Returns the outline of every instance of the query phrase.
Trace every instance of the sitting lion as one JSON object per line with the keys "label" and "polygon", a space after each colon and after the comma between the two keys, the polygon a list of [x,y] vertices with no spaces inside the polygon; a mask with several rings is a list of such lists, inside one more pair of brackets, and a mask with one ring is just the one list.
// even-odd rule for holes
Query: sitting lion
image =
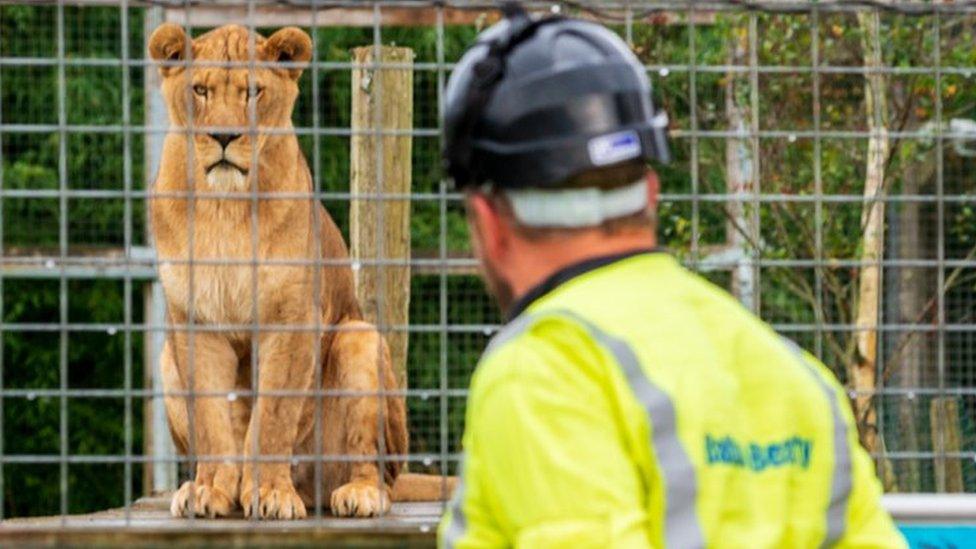
{"label": "sitting lion", "polygon": [[[304,518],[315,494],[315,464],[307,456],[322,455],[322,496],[338,516],[375,516],[387,511],[402,463],[394,460],[379,461],[381,455],[401,456],[409,452],[404,398],[377,395],[377,391],[397,389],[386,343],[373,326],[363,321],[342,236],[328,213],[313,196],[310,171],[292,129],[291,116],[302,68],[261,66],[249,67],[220,65],[229,62],[305,62],[311,58],[311,37],[297,28],[284,28],[266,39],[239,26],[227,25],[190,40],[179,25],[164,24],[153,33],[148,44],[151,57],[158,61],[171,125],[150,204],[154,236],[172,329],[162,353],[162,371],[170,427],[179,452],[199,456],[194,479],[183,484],[172,499],[173,515],[227,516],[241,503],[246,516],[285,519]],[[394,494],[399,499],[435,498],[441,477],[402,475]],[[320,363],[323,389],[347,391],[349,395],[328,394],[321,400],[320,446],[315,445],[316,399],[300,393],[314,389],[316,359]],[[189,68],[183,63],[189,54],[193,63]]]}

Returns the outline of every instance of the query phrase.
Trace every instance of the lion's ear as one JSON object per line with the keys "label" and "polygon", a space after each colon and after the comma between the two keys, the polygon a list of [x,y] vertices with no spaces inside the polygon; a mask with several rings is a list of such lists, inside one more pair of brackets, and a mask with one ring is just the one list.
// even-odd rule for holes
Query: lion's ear
{"label": "lion's ear", "polygon": [[[171,23],[164,23],[155,30],[149,39],[148,48],[150,56],[156,61],[180,61],[186,58],[187,36],[182,26]],[[183,66],[160,66],[160,72],[164,77],[182,70]]]}
{"label": "lion's ear", "polygon": [[[308,34],[296,27],[287,27],[279,30],[269,37],[263,46],[263,55],[266,61],[291,62],[306,62],[311,59],[312,49],[312,41]],[[286,67],[282,68],[292,79],[297,80],[304,70],[300,67]]]}

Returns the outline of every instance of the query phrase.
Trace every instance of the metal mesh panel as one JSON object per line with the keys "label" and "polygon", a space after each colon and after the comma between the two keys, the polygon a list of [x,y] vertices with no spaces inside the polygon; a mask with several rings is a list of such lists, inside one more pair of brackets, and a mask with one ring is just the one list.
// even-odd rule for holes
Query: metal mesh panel
{"label": "metal mesh panel", "polygon": [[[453,65],[480,30],[499,17],[491,3],[459,1],[303,2],[226,2],[65,1],[0,4],[0,443],[2,516],[61,515],[130,506],[144,493],[175,489],[194,462],[210,459],[194,449],[178,456],[167,431],[159,362],[163,342],[174,332],[250,332],[253,376],[258,377],[258,333],[298,331],[329,332],[336,325],[176,324],[168,320],[146,213],[168,123],[155,63],[145,53],[149,33],[164,21],[179,21],[193,37],[223,22],[236,22],[266,35],[287,24],[298,25],[312,37],[314,54],[304,68],[293,115],[294,131],[312,172],[314,192],[292,198],[321,201],[349,243],[352,201],[410,200],[409,261],[384,257],[371,262],[340,262],[357,269],[411,266],[409,286],[377,298],[381,318],[390,301],[410,298],[407,324],[378,324],[383,334],[409,333],[405,389],[411,440],[406,460],[412,471],[456,474],[468,384],[480,352],[502,320],[479,280],[471,254],[461,199],[444,180],[439,157],[442,90]],[[625,37],[651,74],[656,101],[670,114],[674,163],[657,167],[664,187],[658,218],[658,239],[688,266],[725,288],[779,331],[819,356],[850,389],[862,433],[887,490],[976,492],[976,201],[971,173],[976,144],[973,44],[976,5],[966,2],[646,2],[528,2],[532,10],[570,13],[599,21]],[[351,48],[394,45],[412,49],[412,119],[409,194],[359,196],[351,189],[353,129]],[[255,220],[264,195],[254,186],[235,198],[251,201]],[[317,406],[342,392],[311,391]],[[369,70],[394,72],[403,66],[373,62]],[[315,452],[290,459],[320,464],[324,458]],[[315,381],[321,387],[323,365],[316,358]],[[377,206],[381,236],[388,221]],[[330,427],[316,420],[316,438]],[[230,400],[254,395],[224,392]],[[250,261],[252,272],[268,265]]]}

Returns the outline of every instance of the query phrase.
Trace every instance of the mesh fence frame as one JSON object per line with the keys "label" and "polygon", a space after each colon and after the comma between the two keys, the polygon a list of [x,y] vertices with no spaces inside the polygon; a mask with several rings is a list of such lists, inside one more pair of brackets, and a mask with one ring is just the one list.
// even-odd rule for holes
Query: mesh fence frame
{"label": "mesh fence frame", "polygon": [[[40,506],[48,515],[97,510],[71,498],[86,487],[82,468],[112,467],[120,486],[108,499],[127,510],[145,489],[176,488],[171,469],[225,457],[171,454],[164,443],[144,444],[148,433],[164,436],[157,355],[139,356],[165,333],[329,331],[335,326],[246,324],[201,325],[160,322],[162,301],[145,213],[163,136],[169,129],[152,75],[160,65],[144,53],[149,31],[166,19],[180,19],[195,37],[221,14],[265,35],[286,20],[298,22],[313,37],[313,58],[303,68],[294,129],[312,171],[313,194],[223,193],[224,198],[251,200],[253,223],[260,200],[314,199],[323,202],[348,239],[350,201],[409,200],[413,212],[410,323],[378,326],[383,333],[409,332],[408,387],[390,392],[407,398],[412,444],[404,458],[416,472],[456,473],[467,387],[478,356],[502,319],[481,286],[465,238],[462,199],[443,178],[438,159],[443,91],[449,73],[477,30],[498,17],[490,2],[288,2],[232,1],[211,6],[190,2],[116,1],[0,2],[0,216],[0,493],[5,493],[4,516],[20,514],[13,491],[27,471],[45,469],[35,480],[56,487],[57,505]],[[878,432],[881,442],[873,453],[887,489],[905,491],[952,491],[940,475],[947,460],[959,462],[963,491],[976,492],[976,363],[974,310],[976,253],[975,195],[965,148],[976,136],[950,125],[951,118],[968,118],[967,84],[976,74],[976,60],[962,50],[976,22],[976,4],[967,2],[633,2],[526,2],[536,12],[568,13],[594,19],[617,31],[635,48],[655,84],[655,100],[669,112],[676,162],[659,170],[663,181],[658,239],[686,264],[727,289],[779,331],[819,356],[848,384],[852,400],[869,395],[878,418],[861,426]],[[349,146],[356,131],[350,125],[350,47],[391,44],[414,47],[414,123],[410,131],[368,130],[370,136],[409,134],[413,140],[413,188],[408,195],[361,196],[350,191]],[[857,277],[870,267],[879,269],[878,321],[866,326],[856,321]],[[85,424],[109,402],[121,437],[109,451],[87,449]],[[858,388],[851,377],[858,360],[857,333],[877,332],[875,385]],[[882,257],[864,258],[862,213],[881,203],[885,209]],[[881,193],[864,195],[868,148],[882,138],[889,148]],[[882,77],[887,105],[881,133],[870,124],[863,100],[870,77]],[[933,430],[932,409],[949,400],[958,408],[959,447],[947,448],[944,427]],[[318,389],[310,392],[264,392],[270,396],[358,396],[355,392]],[[865,39],[863,15],[873,19],[887,41]],[[882,64],[868,68],[862,46],[876,48]],[[403,260],[381,259],[351,266],[401,266]],[[267,261],[271,264],[329,266],[330,261]],[[293,462],[321,463],[323,455],[289,455]],[[36,444],[21,443],[27,428],[44,433]],[[254,380],[259,373],[256,337],[251,352]],[[245,399],[257,394],[237,391],[214,395]],[[375,62],[369,70],[396,70],[404,67]],[[337,12],[358,18],[354,25],[335,20]],[[189,259],[191,265],[218,265],[220,261]],[[122,382],[100,387],[96,380],[113,377]],[[44,373],[32,378],[18,372],[27,367]],[[153,468],[154,484],[140,481]],[[309,514],[323,520],[321,504]]]}

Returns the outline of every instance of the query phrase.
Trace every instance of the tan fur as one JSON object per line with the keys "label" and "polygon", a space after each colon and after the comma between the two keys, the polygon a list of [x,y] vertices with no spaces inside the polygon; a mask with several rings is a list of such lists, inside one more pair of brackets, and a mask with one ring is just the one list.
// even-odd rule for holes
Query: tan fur
{"label": "tan fur", "polygon": [[[263,193],[308,193],[313,189],[309,169],[291,129],[291,115],[298,88],[299,68],[254,68],[251,76],[260,96],[248,98],[248,67],[161,66],[162,90],[169,109],[171,129],[165,139],[162,160],[150,206],[153,230],[170,321],[175,326],[162,353],[162,375],[166,391],[194,390],[203,396],[165,398],[172,433],[180,452],[201,455],[194,479],[181,486],[170,507],[174,515],[226,516],[241,504],[247,516],[288,519],[305,517],[315,494],[313,462],[292,463],[290,455],[324,454],[322,494],[335,515],[370,516],[385,513],[402,463],[387,460],[381,477],[376,455],[408,453],[404,399],[390,396],[328,396],[322,399],[322,447],[315,448],[315,399],[303,396],[227,397],[227,393],[252,390],[252,359],[256,359],[259,391],[310,391],[313,387],[316,357],[322,365],[323,388],[367,393],[396,387],[385,340],[363,318],[355,298],[352,271],[345,265],[273,264],[277,261],[344,260],[349,256],[339,230],[321,204],[312,198],[260,198],[256,205],[257,228],[252,227],[254,200],[246,194],[254,188]],[[311,39],[298,28],[284,28],[266,39],[256,34],[251,45],[245,28],[228,25],[189,41],[181,27],[167,23],[156,30],[148,43],[152,58],[167,61],[246,61],[253,58],[264,61],[307,61],[311,53]],[[212,134],[241,134],[224,148]],[[320,335],[311,330],[317,317],[326,330]],[[273,331],[273,325],[310,328]],[[192,111],[192,127],[211,129],[189,135]],[[248,123],[252,105],[256,114],[256,126]],[[251,325],[262,327],[255,343]],[[429,485],[440,485],[439,477],[428,477]],[[243,192],[238,198],[213,194]],[[257,455],[281,459],[246,460]],[[233,164],[218,164],[222,155]]]}

